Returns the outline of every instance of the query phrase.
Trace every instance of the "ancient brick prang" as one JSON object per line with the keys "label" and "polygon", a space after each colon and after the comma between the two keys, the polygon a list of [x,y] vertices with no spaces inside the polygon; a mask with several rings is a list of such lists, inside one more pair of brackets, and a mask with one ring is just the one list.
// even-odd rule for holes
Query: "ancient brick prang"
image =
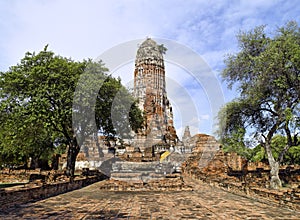
{"label": "ancient brick prang", "polygon": [[173,114],[171,104],[167,97],[165,77],[165,70],[163,56],[159,46],[154,40],[147,38],[140,46],[137,52],[135,63],[134,78],[134,96],[138,99],[140,108],[144,111],[145,117],[145,128],[139,131],[136,137],[136,145],[143,151],[145,148],[150,147],[159,143],[165,143],[171,145],[175,145],[177,141],[176,131],[173,125]]}

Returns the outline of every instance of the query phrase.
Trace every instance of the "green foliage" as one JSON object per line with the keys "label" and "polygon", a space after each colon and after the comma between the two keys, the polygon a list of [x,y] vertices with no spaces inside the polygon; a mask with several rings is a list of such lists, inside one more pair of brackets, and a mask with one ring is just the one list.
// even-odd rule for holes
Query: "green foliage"
{"label": "green foliage", "polygon": [[[25,163],[30,156],[33,160],[49,159],[51,154],[63,152],[68,145],[68,162],[67,167],[69,175],[74,175],[75,159],[85,138],[94,132],[91,126],[91,122],[96,120],[96,133],[100,131],[108,136],[116,133],[111,120],[111,108],[114,97],[119,90],[124,90],[119,79],[115,79],[107,75],[107,71],[102,62],[93,62],[90,60],[78,62],[56,55],[52,52],[47,50],[47,45],[45,49],[37,54],[28,52],[18,65],[13,66],[6,72],[0,74],[0,121],[2,126],[0,128],[0,145],[1,159],[0,163],[4,164],[13,163]],[[130,100],[133,107],[131,121],[136,123],[136,127],[141,126],[138,122],[142,116],[133,112],[138,111],[135,103],[128,92],[123,98]],[[78,117],[78,124],[73,124],[74,116]]]}
{"label": "green foliage", "polygon": [[159,45],[158,46],[159,50],[161,54],[165,54],[167,50],[167,48],[163,45],[165,44],[161,44]]}
{"label": "green foliage", "polygon": [[107,77],[99,91],[99,96],[96,103],[96,121],[98,125],[99,130],[107,137],[130,138],[131,136],[130,134],[131,130],[136,131],[143,126],[143,118],[141,110],[137,107],[137,101],[133,99],[133,98],[129,92],[121,83],[120,79],[115,79],[111,77]]}
{"label": "green foliage", "polygon": [[225,152],[235,152],[244,157],[248,159],[249,159],[250,155],[250,150],[245,144],[244,136],[245,132],[245,130],[241,128],[233,132],[230,137],[227,137],[223,139],[223,148]]}
{"label": "green foliage", "polygon": [[266,153],[264,149],[264,147],[259,144],[260,145],[258,145],[254,148],[251,150],[251,156],[250,161],[259,162],[257,161],[266,162],[267,160],[267,158]]}
{"label": "green foliage", "polygon": [[[2,122],[5,126],[2,132],[4,138],[0,140],[2,146],[17,155],[16,160],[23,156],[26,160],[30,156],[33,160],[48,157],[43,155],[54,151],[54,147],[53,143],[59,138],[72,147],[77,148],[76,144],[72,138],[72,99],[75,87],[79,77],[85,66],[85,64],[55,55],[46,48],[38,54],[32,53],[26,53],[20,63],[15,66],[10,67],[9,71],[1,74],[1,111],[3,115]],[[7,131],[10,135],[4,135]]]}
{"label": "green foliage", "polygon": [[[272,154],[273,154],[275,159],[278,160],[281,152],[282,152],[287,144],[287,138],[281,135],[276,135],[272,138],[271,142]],[[289,148],[289,149],[284,156],[282,162],[285,164],[300,164],[300,145],[296,146],[293,146]],[[266,153],[264,147],[260,144],[251,150],[252,155],[250,159],[252,161],[266,161],[267,159]]]}
{"label": "green foliage", "polygon": [[[127,89],[121,84],[121,80],[106,74],[100,74],[108,70],[104,67],[102,63],[96,63],[89,61],[86,66],[84,73],[81,75],[79,83],[77,85],[73,106],[73,118],[75,127],[81,129],[76,133],[80,140],[88,136],[94,134],[98,135],[100,133],[110,139],[114,139],[115,136],[121,138],[125,128],[136,130],[142,126],[142,115],[137,106],[137,104]],[[96,126],[96,131],[92,129]],[[97,124],[93,124],[94,120]]]}
{"label": "green foliage", "polygon": [[290,164],[300,164],[300,145],[296,146],[294,146],[290,147],[287,153],[286,158],[287,158],[286,161]]}
{"label": "green foliage", "polygon": [[141,129],[143,127],[144,123],[144,119],[143,112],[139,109],[137,101],[135,100],[130,107],[129,118],[130,126],[133,131],[137,133],[139,129]]}
{"label": "green foliage", "polygon": [[264,144],[271,142],[272,137],[277,133],[285,133],[289,141],[284,146],[290,145],[285,149],[281,149],[281,153],[273,149],[273,157],[280,159],[280,154],[284,155],[285,151],[290,147],[298,145],[297,138],[299,131],[299,122],[300,72],[300,63],[298,58],[300,57],[300,30],[298,26],[295,22],[290,22],[286,26],[279,28],[273,38],[267,37],[264,31],[264,26],[260,26],[249,32],[240,32],[238,36],[240,52],[234,55],[230,55],[225,61],[226,67],[221,75],[231,89],[234,84],[240,93],[240,97],[227,104],[219,113],[220,125],[219,135],[224,144],[231,138],[233,142],[237,141],[233,136],[240,129],[244,129],[247,135],[253,134],[257,137],[261,137],[259,141],[265,146]]}

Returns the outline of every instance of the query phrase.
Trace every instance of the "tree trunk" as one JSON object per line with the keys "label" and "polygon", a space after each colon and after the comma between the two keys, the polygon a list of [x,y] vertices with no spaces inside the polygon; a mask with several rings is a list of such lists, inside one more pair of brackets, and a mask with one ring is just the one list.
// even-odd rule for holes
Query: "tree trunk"
{"label": "tree trunk", "polygon": [[275,161],[271,150],[270,141],[266,141],[265,145],[265,149],[267,154],[269,164],[271,169],[270,174],[270,188],[274,189],[278,189],[283,186],[282,185],[281,181],[279,177],[279,165],[280,165],[278,161]]}
{"label": "tree trunk", "polygon": [[272,166],[270,164],[271,168],[270,174],[271,178],[270,183],[270,187],[273,189],[278,189],[283,186],[282,185],[281,181],[279,177],[279,162],[276,161]]}
{"label": "tree trunk", "polygon": [[70,143],[69,148],[68,146],[67,161],[67,166],[66,175],[72,178],[74,177],[75,168],[76,158],[79,152],[80,148],[76,143],[76,140],[74,145],[74,143]]}
{"label": "tree trunk", "polygon": [[30,169],[35,169],[39,168],[39,162],[38,158],[34,157],[30,157],[32,158],[31,161],[30,165]]}

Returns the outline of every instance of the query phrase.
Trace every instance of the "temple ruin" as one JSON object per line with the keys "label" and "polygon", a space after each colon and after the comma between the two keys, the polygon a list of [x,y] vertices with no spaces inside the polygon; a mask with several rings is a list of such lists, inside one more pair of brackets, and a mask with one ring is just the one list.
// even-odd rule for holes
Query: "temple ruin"
{"label": "temple ruin", "polygon": [[140,109],[144,111],[145,119],[144,129],[140,130],[136,135],[134,144],[143,151],[147,148],[157,145],[162,145],[175,146],[178,141],[178,138],[173,123],[173,115],[171,103],[168,99],[166,90],[165,69],[164,61],[163,57],[164,49],[163,45],[158,45],[155,41],[148,37],[139,47],[136,55],[134,75],[134,96],[139,102]]}

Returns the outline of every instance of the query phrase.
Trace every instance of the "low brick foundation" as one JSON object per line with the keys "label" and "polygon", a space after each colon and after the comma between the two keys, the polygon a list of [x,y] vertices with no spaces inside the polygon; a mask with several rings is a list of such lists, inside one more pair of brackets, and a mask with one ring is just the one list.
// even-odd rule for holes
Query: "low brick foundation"
{"label": "low brick foundation", "polygon": [[38,184],[40,185],[32,184],[27,184],[22,186],[0,189],[0,212],[4,212],[6,209],[20,205],[28,202],[42,199],[60,194],[70,191],[78,189],[96,182],[100,180],[96,175],[95,177],[91,177],[76,179],[72,182],[58,182],[47,184]]}
{"label": "low brick foundation", "polygon": [[242,184],[226,183],[219,183],[219,187],[228,191],[241,195],[246,195],[247,197],[266,200],[273,202],[274,202],[279,205],[283,205],[295,210],[300,210],[300,191],[297,189],[285,189],[275,190],[263,188],[255,187],[247,187]]}
{"label": "low brick foundation", "polygon": [[[300,177],[300,167],[296,165],[281,166],[279,172],[280,179],[281,179],[286,187],[278,190],[272,190],[269,185],[270,179],[270,167],[266,164],[260,162],[256,163],[250,162],[235,153],[226,153],[220,148],[216,153],[214,146],[214,138],[210,136],[199,135],[193,143],[195,146],[192,151],[192,155],[182,164],[181,170],[184,176],[203,182],[215,187],[240,195],[274,204],[283,205],[296,210],[300,210],[300,187],[299,183]],[[210,158],[208,159],[206,164],[203,164],[203,158]],[[208,157],[207,154],[212,156]]]}
{"label": "low brick foundation", "polygon": [[240,182],[236,182],[224,181],[217,179],[213,179],[201,178],[200,176],[191,174],[184,174],[187,176],[195,180],[209,184],[210,186],[219,188],[239,195],[244,196],[262,201],[269,201],[275,204],[279,205],[283,205],[295,210],[300,210],[300,189],[285,189],[275,190],[263,188],[255,187],[250,187]]}
{"label": "low brick foundation", "polygon": [[134,181],[124,181],[112,179],[103,181],[104,182],[99,183],[99,190],[106,191],[161,191],[174,191],[193,190],[190,186],[185,184],[185,183],[179,174],[171,174],[162,179],[153,179],[147,182],[148,183],[141,181],[140,182]]}

